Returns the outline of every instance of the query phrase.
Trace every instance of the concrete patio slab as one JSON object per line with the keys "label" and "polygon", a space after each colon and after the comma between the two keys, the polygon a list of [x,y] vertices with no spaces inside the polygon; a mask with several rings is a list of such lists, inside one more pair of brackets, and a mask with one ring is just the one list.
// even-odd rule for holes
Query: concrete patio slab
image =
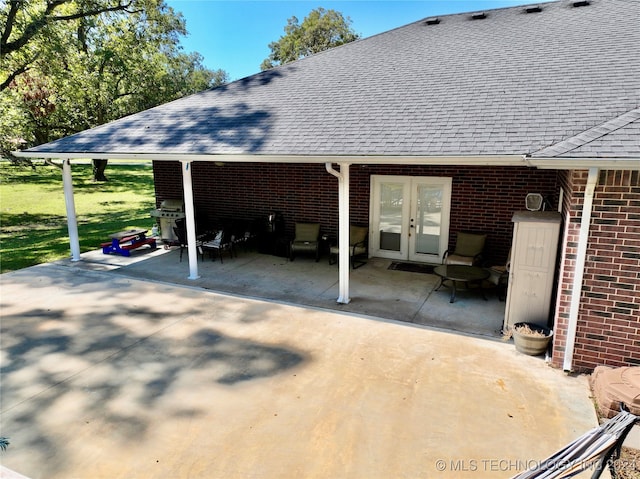
{"label": "concrete patio slab", "polygon": [[1,434],[10,438],[11,445],[0,457],[4,466],[30,478],[429,478],[508,477],[540,460],[597,424],[585,376],[572,377],[548,367],[544,360],[517,353],[512,344],[444,332],[411,323],[377,319],[364,315],[248,298],[57,264],[48,264],[1,275],[2,322]]}
{"label": "concrete patio slab", "polygon": [[180,263],[178,249],[171,250],[142,251],[129,260],[95,251],[83,254],[83,261],[71,264],[67,261],[61,263],[77,268],[105,270],[125,276],[201,287],[216,291],[349,312],[443,328],[460,332],[500,339],[504,317],[505,301],[500,302],[493,292],[488,292],[489,300],[484,302],[477,291],[460,292],[454,304],[449,302],[450,292],[445,286],[436,291],[440,277],[429,274],[389,270],[391,259],[371,258],[366,265],[350,272],[350,304],[336,304],[339,293],[338,265],[329,265],[325,258],[318,262],[301,257],[292,262],[285,258],[242,250],[233,258],[225,257],[223,262],[207,260],[198,262],[200,278],[194,280],[188,279],[189,269],[186,258]]}

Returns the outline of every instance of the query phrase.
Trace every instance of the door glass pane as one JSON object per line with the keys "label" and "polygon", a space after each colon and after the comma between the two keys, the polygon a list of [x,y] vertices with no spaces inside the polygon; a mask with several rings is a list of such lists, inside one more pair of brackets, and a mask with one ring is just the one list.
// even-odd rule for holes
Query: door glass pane
{"label": "door glass pane", "polygon": [[442,188],[438,186],[422,185],[417,185],[417,196],[416,213],[414,234],[416,235],[415,242],[416,253],[439,255],[440,236],[441,232],[442,202]]}
{"label": "door glass pane", "polygon": [[402,183],[382,183],[380,193],[380,221],[379,225],[380,233],[380,249],[394,251],[400,251],[402,227],[402,217],[404,197],[403,193],[404,189]]}

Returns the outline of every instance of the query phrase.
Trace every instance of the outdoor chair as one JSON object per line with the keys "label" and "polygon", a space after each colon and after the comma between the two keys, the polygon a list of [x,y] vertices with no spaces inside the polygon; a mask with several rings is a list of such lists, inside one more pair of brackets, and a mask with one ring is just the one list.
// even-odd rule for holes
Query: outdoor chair
{"label": "outdoor chair", "polygon": [[635,424],[640,418],[623,409],[620,413],[611,419],[581,436],[551,456],[541,461],[536,461],[536,466],[511,478],[514,479],[544,479],[567,478],[572,477],[583,471],[593,470],[592,479],[599,478],[606,466],[619,457],[620,451],[625,439]]}
{"label": "outdoor chair", "polygon": [[477,265],[481,262],[487,234],[476,234],[460,232],[457,236],[454,251],[446,250],[443,256],[443,264],[472,266]]}
{"label": "outdoor chair", "polygon": [[[234,239],[234,248],[240,245],[246,250],[253,247],[255,241],[257,236],[253,222],[249,221],[237,221],[232,224],[231,229],[233,233]],[[237,248],[235,251],[237,252]]]}
{"label": "outdoor chair", "polygon": [[511,257],[511,249],[510,249],[505,263],[500,265],[493,265],[488,268],[490,275],[487,281],[492,284],[497,288],[499,300],[501,301],[505,300],[510,269]]}
{"label": "outdoor chair", "polygon": [[217,231],[213,239],[202,243],[202,249],[206,251],[208,250],[213,261],[214,257],[214,251],[219,257],[222,264],[223,262],[223,251],[228,250],[231,258],[238,255],[236,254],[234,242],[235,237],[226,229],[222,229]]}
{"label": "outdoor chair", "polygon": [[[366,263],[367,250],[368,228],[361,226],[350,225],[349,234],[349,251],[350,261],[352,269],[356,269]],[[329,260],[329,264],[333,264],[336,262],[340,252],[339,246],[331,246],[330,249]]]}
{"label": "outdoor chair", "polygon": [[295,236],[290,245],[289,255],[291,261],[293,261],[297,253],[313,253],[317,263],[319,260],[319,242],[320,224],[316,223],[295,223]]}
{"label": "outdoor chair", "polygon": [[[177,243],[180,248],[180,262],[182,262],[183,252],[188,246],[187,236],[186,229],[186,224],[184,219],[179,219],[175,221],[176,226],[173,227],[174,234],[177,238]],[[202,253],[202,242],[199,238],[196,241],[197,252]],[[172,246],[176,245],[174,243]]]}

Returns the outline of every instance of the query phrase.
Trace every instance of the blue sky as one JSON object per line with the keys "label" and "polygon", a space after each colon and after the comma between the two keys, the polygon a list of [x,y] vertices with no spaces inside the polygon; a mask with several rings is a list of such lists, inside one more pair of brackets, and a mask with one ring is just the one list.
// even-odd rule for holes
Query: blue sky
{"label": "blue sky", "polygon": [[352,28],[363,37],[368,37],[430,16],[536,3],[532,0],[479,0],[467,1],[449,0],[394,1],[372,0],[329,1],[283,0],[278,1],[268,0],[166,0],[167,4],[184,15],[189,33],[181,42],[186,52],[198,52],[204,56],[204,65],[211,69],[223,69],[229,73],[232,81],[260,72],[260,64],[271,53],[267,45],[283,36],[288,17],[296,16],[301,23],[311,10],[321,7],[338,11],[352,19]]}

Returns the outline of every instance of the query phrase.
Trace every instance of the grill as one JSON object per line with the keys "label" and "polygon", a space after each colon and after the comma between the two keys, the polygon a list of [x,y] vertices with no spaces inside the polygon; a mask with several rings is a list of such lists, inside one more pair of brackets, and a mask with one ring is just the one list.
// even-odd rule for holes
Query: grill
{"label": "grill", "polygon": [[184,207],[184,202],[180,199],[167,199],[162,201],[160,208],[151,210],[150,215],[155,218],[159,218],[160,224],[160,235],[163,242],[171,244],[177,242],[178,238],[175,234],[174,229],[177,220],[185,218]]}

